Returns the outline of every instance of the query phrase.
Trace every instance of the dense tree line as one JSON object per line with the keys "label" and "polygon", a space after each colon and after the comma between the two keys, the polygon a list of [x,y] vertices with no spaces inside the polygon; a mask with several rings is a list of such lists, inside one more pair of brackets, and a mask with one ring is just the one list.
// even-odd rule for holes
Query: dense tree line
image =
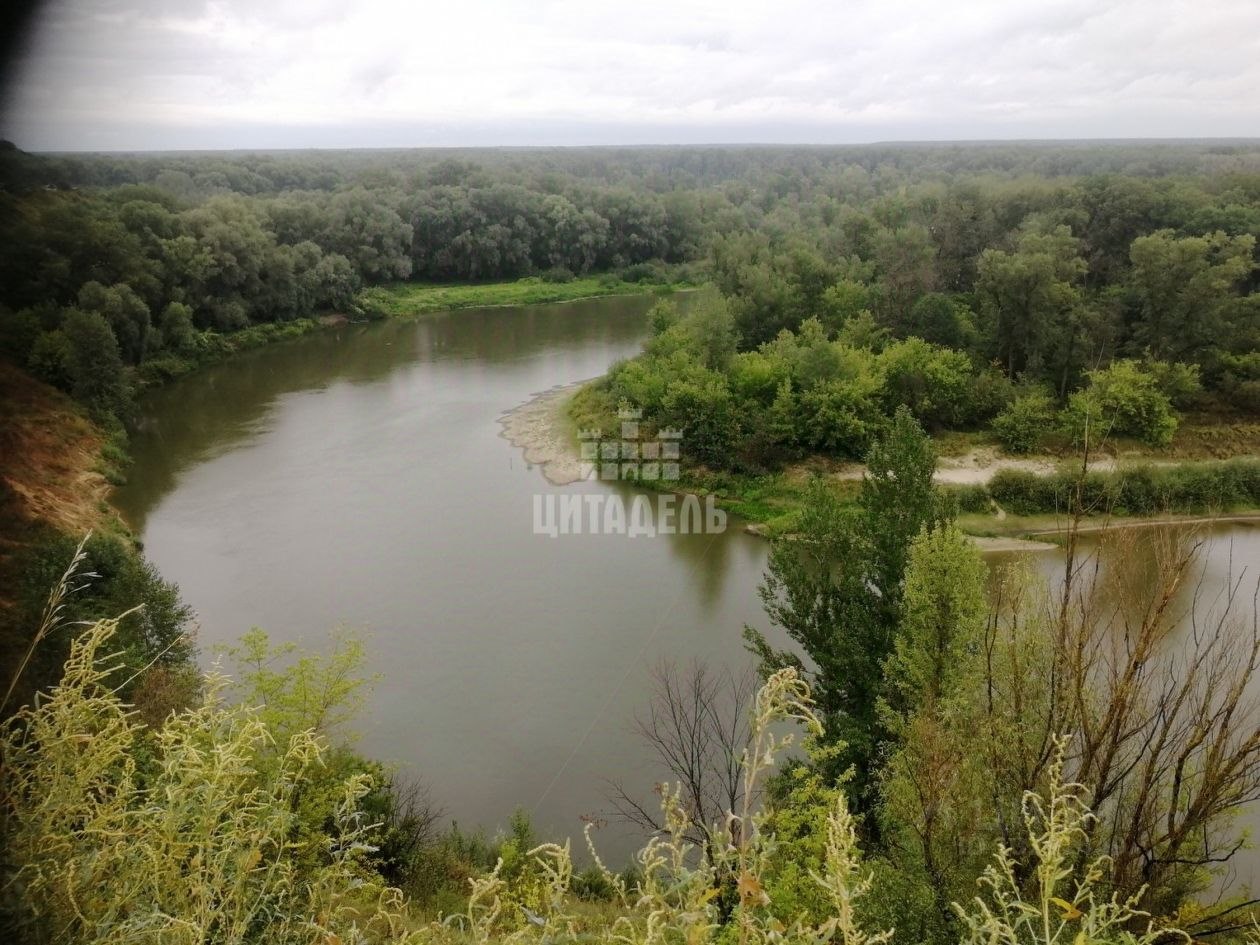
{"label": "dense tree line", "polygon": [[642,357],[613,371],[605,388],[613,402],[628,398],[661,424],[683,427],[694,458],[708,465],[757,470],[809,452],[859,458],[900,405],[931,429],[993,427],[1008,449],[1029,450],[1051,430],[1079,442],[1090,429],[1164,446],[1176,430],[1175,409],[1194,406],[1253,412],[1260,407],[1260,269],[1256,266],[1259,198],[1253,177],[1234,175],[1193,179],[1114,177],[910,181],[896,190],[844,202],[816,192],[808,203],[782,199],[755,225],[712,235],[711,274],[722,299],[682,317],[670,309],[656,313],[654,336]]}
{"label": "dense tree line", "polygon": [[692,192],[660,193],[613,184],[588,185],[572,178],[526,184],[488,174],[475,165],[445,160],[407,181],[394,172],[329,174],[320,160],[289,166],[293,172],[264,183],[246,160],[205,156],[193,162],[176,157],[155,170],[149,158],[44,160],[7,148],[1,157],[0,230],[0,336],[10,357],[104,413],[117,412],[126,400],[128,368],[195,356],[202,332],[231,331],[262,323],[284,322],[326,311],[354,312],[360,287],[412,278],[465,281],[513,278],[540,272],[561,280],[596,270],[621,270],[652,261],[676,262],[701,256],[701,207]]}
{"label": "dense tree line", "polygon": [[828,148],[663,148],[91,155],[28,155],[8,144],[0,150],[0,340],[13,358],[85,401],[114,410],[125,396],[128,367],[189,357],[203,333],[296,319],[324,310],[353,311],[361,286],[405,279],[468,281],[632,269],[650,262],[708,261],[730,308],[738,350],[752,351],[815,318],[829,338],[863,339],[871,349],[911,337],[965,354],[979,375],[995,364],[1008,381],[1043,387],[1062,402],[1087,374],[1118,357],[1199,364],[1205,388],[1260,401],[1260,364],[1256,360],[1256,239],[1260,231],[1260,148],[1245,142],[1179,144],[941,145]]}

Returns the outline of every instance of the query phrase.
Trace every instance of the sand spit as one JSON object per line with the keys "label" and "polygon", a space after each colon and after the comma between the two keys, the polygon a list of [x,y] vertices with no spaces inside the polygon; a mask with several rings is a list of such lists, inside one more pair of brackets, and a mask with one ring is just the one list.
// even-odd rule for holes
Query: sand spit
{"label": "sand spit", "polygon": [[554,485],[567,485],[582,479],[582,469],[576,446],[568,436],[568,424],[563,412],[571,396],[586,380],[557,386],[532,396],[530,400],[504,413],[498,420],[502,427],[501,435],[523,451],[526,462],[537,467],[548,482]]}

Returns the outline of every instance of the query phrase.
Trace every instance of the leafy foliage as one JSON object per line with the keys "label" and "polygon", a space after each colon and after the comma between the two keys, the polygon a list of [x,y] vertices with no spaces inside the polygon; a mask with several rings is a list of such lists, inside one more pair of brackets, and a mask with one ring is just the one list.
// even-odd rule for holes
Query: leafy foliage
{"label": "leafy foliage", "polygon": [[347,942],[408,941],[402,902],[397,892],[381,885],[366,864],[374,831],[359,818],[358,805],[371,786],[363,775],[344,783],[320,866],[301,870],[290,852],[295,801],[327,750],[314,732],[300,732],[279,746],[267,725],[249,706],[229,707],[216,696],[221,686],[212,679],[206,702],[172,716],[155,732],[142,725],[107,685],[117,664],[103,652],[119,625],[104,620],[83,634],[74,644],[60,685],[38,707],[25,709],[6,729],[0,746],[4,759],[4,839],[9,855],[7,883],[18,892],[18,909],[8,917],[12,930],[35,941],[80,942],[310,942],[315,936]]}
{"label": "leafy foliage", "polygon": [[830,739],[843,747],[827,758],[829,776],[834,779],[851,766],[856,770],[850,795],[859,810],[870,804],[874,773],[886,735],[876,711],[883,684],[883,663],[891,652],[902,609],[903,579],[913,539],[945,515],[931,482],[936,459],[926,435],[904,409],[898,414],[891,432],[868,453],[868,470],[856,508],[844,505],[823,480],[811,484],[805,509],[792,536],[775,542],[760,593],[769,619],[803,650],[811,665],[807,666],[793,651],[775,651],[757,629],[745,628],[747,644],[767,669],[787,665],[798,667],[810,682]]}
{"label": "leafy foliage", "polygon": [[1065,413],[1064,427],[1077,442],[1097,442],[1111,435],[1134,437],[1154,446],[1165,446],[1171,441],[1178,424],[1169,396],[1162,390],[1155,374],[1134,360],[1119,360],[1104,369],[1089,372],[1087,388],[1072,395]]}
{"label": "leafy foliage", "polygon": [[1054,425],[1057,411],[1051,397],[1042,390],[1032,390],[1015,398],[993,419],[992,428],[1002,445],[1008,452],[1017,454],[1033,452],[1042,438]]}

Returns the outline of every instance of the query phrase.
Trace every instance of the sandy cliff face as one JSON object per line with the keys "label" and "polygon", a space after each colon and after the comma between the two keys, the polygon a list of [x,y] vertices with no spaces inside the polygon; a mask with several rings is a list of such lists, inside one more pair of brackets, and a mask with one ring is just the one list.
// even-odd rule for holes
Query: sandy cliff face
{"label": "sandy cliff face", "polygon": [[70,534],[81,534],[101,524],[102,504],[110,487],[99,469],[103,436],[68,397],[10,365],[0,362],[0,554],[7,554],[23,544],[31,528],[41,523]]}

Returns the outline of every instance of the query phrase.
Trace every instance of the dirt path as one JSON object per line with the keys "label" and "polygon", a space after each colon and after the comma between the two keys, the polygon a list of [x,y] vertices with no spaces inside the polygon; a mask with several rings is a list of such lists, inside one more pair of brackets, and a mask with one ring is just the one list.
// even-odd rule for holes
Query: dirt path
{"label": "dirt path", "polygon": [[[1043,476],[1053,474],[1060,466],[1060,462],[1048,457],[1018,458],[1001,456],[998,450],[992,447],[976,447],[962,455],[940,457],[934,477],[937,483],[953,485],[986,485],[1000,470],[1016,470]],[[860,464],[849,464],[836,471],[834,475],[837,479],[860,480],[865,472],[865,467]],[[1091,461],[1091,470],[1098,472],[1113,472],[1118,467],[1115,458],[1104,456]]]}

